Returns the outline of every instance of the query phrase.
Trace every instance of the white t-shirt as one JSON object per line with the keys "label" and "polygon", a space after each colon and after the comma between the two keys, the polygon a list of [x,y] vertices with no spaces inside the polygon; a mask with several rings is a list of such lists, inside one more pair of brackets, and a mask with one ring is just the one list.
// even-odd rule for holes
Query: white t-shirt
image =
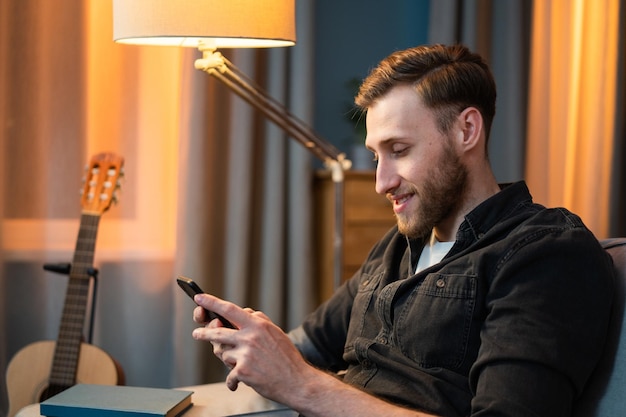
{"label": "white t-shirt", "polygon": [[415,271],[417,273],[435,264],[440,262],[453,246],[454,241],[448,242],[441,242],[436,239],[434,231],[431,234],[430,242],[423,249]]}

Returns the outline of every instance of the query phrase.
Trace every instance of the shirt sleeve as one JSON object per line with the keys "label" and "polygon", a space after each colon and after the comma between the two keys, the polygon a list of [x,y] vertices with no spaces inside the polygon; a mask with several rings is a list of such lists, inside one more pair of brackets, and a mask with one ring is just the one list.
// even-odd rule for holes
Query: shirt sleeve
{"label": "shirt sleeve", "polygon": [[296,345],[307,361],[319,368],[335,372],[345,369],[348,365],[343,359],[343,355],[353,298],[350,294],[351,281],[348,281],[338,289],[332,297],[325,302],[306,318],[300,328],[296,329],[293,335]]}
{"label": "shirt sleeve", "polygon": [[613,284],[613,272],[611,260],[590,232],[583,227],[564,230],[541,229],[524,234],[523,240],[512,246],[498,263],[489,284],[486,302],[486,316],[481,332],[481,344],[477,359],[470,372],[470,385],[474,393],[472,404],[472,415],[488,416],[570,416],[575,398],[580,394],[602,353],[609,323]]}

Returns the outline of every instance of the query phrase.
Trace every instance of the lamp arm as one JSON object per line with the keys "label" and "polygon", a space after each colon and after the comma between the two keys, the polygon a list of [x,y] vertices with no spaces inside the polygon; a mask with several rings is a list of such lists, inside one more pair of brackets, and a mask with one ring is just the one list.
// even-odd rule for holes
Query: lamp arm
{"label": "lamp arm", "polygon": [[203,57],[195,61],[195,68],[203,71],[215,77],[252,106],[260,111],[290,136],[299,142],[307,149],[324,162],[325,166],[331,171],[331,177],[334,184],[335,194],[333,246],[334,257],[333,280],[333,285],[336,290],[342,282],[343,220],[344,171],[351,168],[351,161],[333,145],[321,138],[304,122],[289,112],[283,105],[268,94],[244,74],[212,46],[201,43],[199,47]]}
{"label": "lamp arm", "polygon": [[204,47],[201,44],[200,48],[204,57],[195,61],[195,68],[204,71],[218,79],[239,96],[262,113],[321,160],[331,171],[334,183],[343,181],[343,171],[351,168],[351,161],[333,145],[320,137],[304,122],[289,112],[286,108],[257,85],[221,54],[211,47]]}

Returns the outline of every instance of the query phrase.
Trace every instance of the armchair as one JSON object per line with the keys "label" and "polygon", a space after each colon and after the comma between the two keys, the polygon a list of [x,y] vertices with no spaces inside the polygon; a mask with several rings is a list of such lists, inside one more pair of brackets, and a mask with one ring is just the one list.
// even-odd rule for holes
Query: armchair
{"label": "armchair", "polygon": [[573,417],[620,417],[625,415],[626,411],[626,324],[624,306],[625,308],[626,280],[626,238],[614,238],[600,241],[602,245],[613,258],[616,275],[615,290],[612,319],[609,325],[609,334],[604,355],[589,382],[583,394],[577,403]]}

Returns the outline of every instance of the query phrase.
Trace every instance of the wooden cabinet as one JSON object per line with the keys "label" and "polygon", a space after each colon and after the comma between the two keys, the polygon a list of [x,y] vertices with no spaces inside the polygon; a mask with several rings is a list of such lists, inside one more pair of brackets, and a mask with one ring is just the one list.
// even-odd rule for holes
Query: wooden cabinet
{"label": "wooden cabinet", "polygon": [[[350,278],[358,269],[374,244],[396,223],[390,203],[384,196],[378,195],[375,191],[375,171],[347,171],[345,175],[343,194],[344,206],[342,223],[343,233],[342,270],[341,277],[343,281]],[[334,250],[333,246],[335,206],[335,187],[328,171],[321,171],[316,173],[314,180],[315,222],[316,275],[319,291],[319,302],[325,301],[334,291]]]}

